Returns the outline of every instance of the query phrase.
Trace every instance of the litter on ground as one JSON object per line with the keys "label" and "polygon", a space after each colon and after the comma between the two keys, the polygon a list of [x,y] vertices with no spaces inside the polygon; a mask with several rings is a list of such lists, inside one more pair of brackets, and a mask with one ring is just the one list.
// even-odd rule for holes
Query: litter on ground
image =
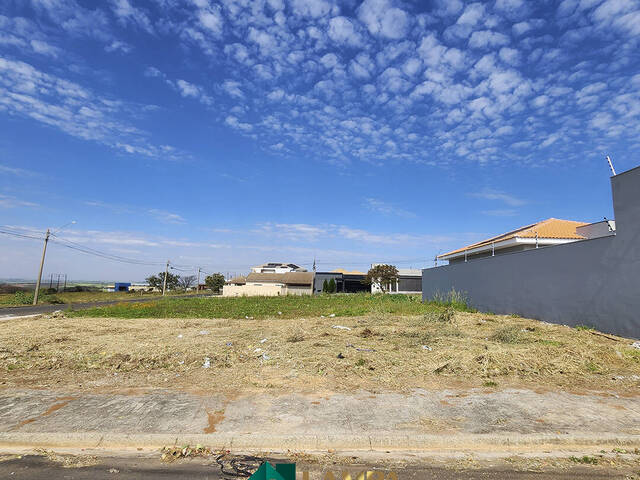
{"label": "litter on ground", "polygon": [[351,328],[349,327],[344,326],[340,325],[334,325],[331,327],[335,329],[346,330],[351,330]]}
{"label": "litter on ground", "polygon": [[639,349],[640,351],[640,341],[637,341],[633,343],[630,345],[632,348]]}
{"label": "litter on ground", "polygon": [[432,348],[426,345],[422,345],[422,348],[423,350],[432,351]]}
{"label": "litter on ground", "polygon": [[211,364],[210,363],[210,358],[206,356],[202,367],[206,369],[210,368]]}
{"label": "litter on ground", "polygon": [[199,333],[199,335],[209,335],[210,332],[207,330],[201,330]]}

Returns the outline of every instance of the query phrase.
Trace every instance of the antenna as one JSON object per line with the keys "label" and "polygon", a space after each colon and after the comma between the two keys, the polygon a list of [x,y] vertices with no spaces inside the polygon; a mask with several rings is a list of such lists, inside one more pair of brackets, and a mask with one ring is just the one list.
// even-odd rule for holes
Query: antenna
{"label": "antenna", "polygon": [[607,155],[606,158],[607,161],[610,169],[611,169],[613,176],[616,176],[616,173],[610,157],[610,156]]}

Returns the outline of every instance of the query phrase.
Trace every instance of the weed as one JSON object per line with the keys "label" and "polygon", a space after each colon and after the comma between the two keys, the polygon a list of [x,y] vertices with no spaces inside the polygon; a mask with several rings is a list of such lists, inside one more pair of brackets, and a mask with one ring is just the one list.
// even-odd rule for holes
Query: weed
{"label": "weed", "polygon": [[360,336],[364,338],[368,338],[374,336],[375,334],[372,330],[367,327],[360,332]]}
{"label": "weed", "polygon": [[304,341],[304,336],[301,332],[297,332],[291,335],[287,338],[287,342],[294,343]]}
{"label": "weed", "polygon": [[586,325],[577,325],[574,327],[576,330],[583,331],[594,331],[595,329],[594,327]]}
{"label": "weed", "polygon": [[423,319],[428,322],[434,322],[451,323],[454,318],[455,311],[453,307],[449,306],[443,310],[432,311],[428,312],[423,315]]}
{"label": "weed", "polygon": [[573,456],[569,457],[569,460],[575,463],[586,464],[594,465],[598,464],[598,460],[596,457],[590,456],[586,456],[578,457]]}
{"label": "weed", "polygon": [[494,388],[498,386],[498,383],[494,381],[485,381],[482,386]]}
{"label": "weed", "polygon": [[495,331],[489,338],[493,341],[506,344],[513,344],[521,342],[521,330],[519,326],[513,325],[508,325],[510,326],[503,327]]}
{"label": "weed", "polygon": [[362,367],[366,365],[366,360],[364,358],[360,358],[356,361],[355,365],[359,367]]}
{"label": "weed", "polygon": [[585,367],[589,372],[593,373],[597,373],[601,371],[601,367],[597,364],[591,361],[589,361],[585,363]]}

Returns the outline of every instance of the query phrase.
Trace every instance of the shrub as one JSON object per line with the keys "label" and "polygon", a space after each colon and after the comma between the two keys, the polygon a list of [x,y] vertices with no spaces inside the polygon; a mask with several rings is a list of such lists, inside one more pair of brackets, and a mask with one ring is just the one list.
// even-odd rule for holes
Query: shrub
{"label": "shrub", "polygon": [[326,278],[323,282],[322,292],[325,293],[330,293],[329,290],[329,285],[327,280]]}
{"label": "shrub", "polygon": [[28,305],[33,303],[34,294],[32,293],[27,293],[23,291],[18,291],[14,293],[14,303],[22,305]]}
{"label": "shrub", "polygon": [[328,284],[329,293],[336,293],[337,291],[337,286],[334,278],[331,278]]}

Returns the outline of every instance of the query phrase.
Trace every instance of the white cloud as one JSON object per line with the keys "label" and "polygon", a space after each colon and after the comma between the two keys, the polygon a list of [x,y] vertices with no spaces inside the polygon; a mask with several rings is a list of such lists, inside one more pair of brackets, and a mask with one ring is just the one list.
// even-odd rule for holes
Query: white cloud
{"label": "white cloud", "polygon": [[75,137],[99,142],[124,151],[154,157],[161,154],[171,158],[178,158],[179,152],[171,147],[153,145],[146,140],[147,135],[121,119],[128,109],[133,109],[130,104],[112,99],[95,95],[92,91],[66,79],[45,73],[24,62],[10,60],[0,57],[0,109],[12,114],[30,118],[40,123],[60,130]]}
{"label": "white cloud", "polygon": [[365,207],[371,211],[385,216],[390,216],[406,218],[415,218],[416,214],[407,210],[398,207],[394,205],[384,201],[374,198],[365,198],[364,203]]}
{"label": "white cloud", "polygon": [[471,48],[481,48],[501,46],[506,45],[510,43],[509,37],[501,33],[487,30],[473,32],[468,43]]}
{"label": "white cloud", "polygon": [[228,115],[225,120],[225,124],[235,129],[240,130],[244,132],[248,132],[252,130],[253,126],[248,123],[242,122],[236,117],[232,115]]}
{"label": "white cloud", "polygon": [[353,23],[348,18],[341,16],[332,18],[329,22],[328,35],[335,43],[353,46],[357,46],[362,45],[363,40],[360,34],[356,29]]}
{"label": "white cloud", "polygon": [[474,26],[484,17],[485,11],[484,6],[480,3],[476,2],[468,5],[458,19],[457,24],[469,26]]}
{"label": "white cloud", "polygon": [[175,224],[183,224],[187,223],[183,217],[178,214],[159,209],[150,209],[149,213],[158,220],[164,223]]}
{"label": "white cloud", "polygon": [[15,197],[0,194],[0,208],[6,208],[4,209],[23,207],[35,208],[41,206],[36,203],[15,198]]}
{"label": "white cloud", "polygon": [[118,18],[120,22],[126,25],[129,23],[141,28],[151,34],[153,31],[149,17],[140,9],[133,7],[129,1],[130,0],[112,0],[112,5],[114,13]]}
{"label": "white cloud", "polygon": [[294,14],[298,16],[316,18],[325,16],[330,13],[332,9],[332,5],[328,2],[324,0],[291,0],[292,7]]}
{"label": "white cloud", "polygon": [[9,174],[18,176],[23,177],[28,177],[33,176],[36,174],[31,171],[19,168],[11,167],[6,165],[0,164],[0,174]]}
{"label": "white cloud", "polygon": [[391,0],[364,0],[357,11],[359,19],[364,23],[371,34],[381,36],[392,39],[397,39],[404,38],[409,27],[410,20],[407,12],[397,7],[393,6]]}
{"label": "white cloud", "polygon": [[35,52],[41,54],[57,58],[62,51],[58,48],[53,46],[44,41],[34,39],[30,41],[31,46]]}
{"label": "white cloud", "polygon": [[499,201],[513,207],[525,205],[527,202],[513,195],[508,194],[503,191],[492,189],[487,188],[482,191],[470,194],[472,197],[486,200],[495,201]]}
{"label": "white cloud", "polygon": [[230,80],[226,80],[222,85],[222,87],[230,96],[243,99],[244,95],[240,87],[241,83],[236,81]]}

